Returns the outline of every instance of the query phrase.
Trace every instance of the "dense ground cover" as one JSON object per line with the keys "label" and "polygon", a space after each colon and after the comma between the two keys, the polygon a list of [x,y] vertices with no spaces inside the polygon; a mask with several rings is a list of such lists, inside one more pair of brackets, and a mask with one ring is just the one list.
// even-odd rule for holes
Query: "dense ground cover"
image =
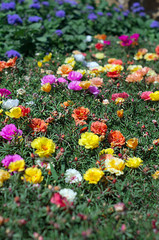
{"label": "dense ground cover", "polygon": [[[70,15],[76,10],[76,21],[81,19],[80,9],[81,5],[74,4],[70,1],[51,1],[49,11],[46,4],[40,2],[40,10],[29,8],[30,1],[16,1],[16,12],[8,12],[21,14],[26,10],[22,25],[3,26],[1,30],[6,37],[6,41],[0,43],[3,48],[0,64],[0,158],[0,194],[0,239],[36,239],[40,240],[59,239],[159,239],[159,223],[158,192],[159,170],[158,162],[159,154],[159,136],[158,132],[159,114],[159,48],[157,40],[157,27],[151,29],[150,25],[153,21],[148,17],[138,13],[144,10],[135,5],[132,9],[135,13],[131,13],[127,16],[123,16],[123,10],[117,11],[112,5],[109,9],[104,0],[98,8],[89,6],[84,8],[85,14],[78,26],[89,24],[90,33],[85,30],[77,36],[73,30],[78,32],[74,20],[71,25],[69,18],[61,17],[55,23],[52,19],[49,23],[59,25],[53,27],[46,22],[46,30],[37,34],[42,23],[29,24],[26,19],[35,14],[43,18],[42,22],[45,22],[48,11],[55,17],[55,11],[63,10]],[[51,28],[53,33],[65,23],[65,28],[70,27],[69,33],[74,39],[67,39],[67,33],[62,29],[64,34],[59,38],[51,35],[43,38],[41,33],[48,34]],[[109,30],[103,29],[102,15],[97,14],[99,9],[105,14],[111,11],[112,17],[110,22],[107,18],[103,20],[109,22]],[[20,52],[21,57],[10,58],[19,54],[11,50],[5,58],[5,52],[13,48],[10,44],[10,38],[17,38],[13,49]],[[144,31],[151,34],[144,37],[144,32],[140,32],[137,24],[140,20],[145,26]],[[88,14],[93,12],[101,17],[93,20],[88,19]],[[120,31],[117,17],[120,16],[128,21],[119,21],[123,24]],[[27,49],[23,44],[28,37],[32,39]],[[0,11],[5,22],[8,11]],[[134,14],[139,17],[132,21]],[[34,26],[34,31],[30,30],[30,25]],[[20,35],[16,35],[16,31],[22,31]],[[27,28],[26,39],[23,35]],[[37,41],[37,37],[42,37],[41,41]],[[51,7],[56,8],[51,13]],[[114,31],[111,24],[115,24]],[[125,25],[132,24],[132,28]],[[117,36],[111,36],[115,32]],[[53,39],[50,44],[49,38]]]}

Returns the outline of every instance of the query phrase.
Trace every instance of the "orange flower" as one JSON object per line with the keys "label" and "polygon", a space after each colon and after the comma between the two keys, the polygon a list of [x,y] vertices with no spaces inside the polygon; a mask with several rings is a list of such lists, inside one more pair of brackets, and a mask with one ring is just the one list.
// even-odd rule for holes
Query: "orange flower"
{"label": "orange flower", "polygon": [[34,133],[37,132],[46,132],[47,128],[47,125],[49,125],[44,122],[46,121],[36,118],[32,119],[31,122],[30,127],[33,129]]}
{"label": "orange flower", "polygon": [[61,104],[60,105],[61,107],[66,108],[69,106],[73,105],[73,102],[69,100],[65,102],[64,102]]}
{"label": "orange flower", "polygon": [[157,45],[155,49],[157,55],[159,55],[159,45]]}
{"label": "orange flower", "polygon": [[103,84],[103,78],[96,77],[91,79],[90,80],[92,86],[101,87]]}
{"label": "orange flower", "polygon": [[98,34],[93,37],[99,40],[106,40],[106,37],[108,37],[104,34]]}
{"label": "orange flower", "polygon": [[74,109],[72,116],[74,119],[76,123],[76,125],[83,125],[87,123],[83,120],[87,120],[88,116],[88,115],[90,112],[88,108],[81,107],[77,107],[79,108]]}
{"label": "orange flower", "polygon": [[122,109],[117,111],[117,116],[120,118],[122,118],[124,113],[124,110]]}
{"label": "orange flower", "polygon": [[6,62],[4,61],[0,61],[0,72],[5,68],[14,67],[15,63],[17,59],[17,57],[12,58],[14,59],[10,59]]}
{"label": "orange flower", "polygon": [[91,131],[95,133],[96,134],[101,135],[105,135],[107,131],[107,125],[105,123],[98,121],[94,122],[91,124]]}
{"label": "orange flower", "polygon": [[126,146],[134,150],[135,150],[138,145],[138,139],[136,138],[131,138],[133,139],[129,139],[126,143],[128,144]]}
{"label": "orange flower", "polygon": [[47,84],[42,85],[41,90],[48,93],[51,91],[51,84],[49,83],[45,83]]}
{"label": "orange flower", "polygon": [[71,72],[73,68],[69,65],[65,64],[64,64],[58,68],[57,73],[57,74],[61,74],[63,78],[64,77],[66,76],[70,73],[68,72]]}
{"label": "orange flower", "polygon": [[121,148],[125,143],[125,138],[119,130],[115,130],[114,132],[112,129],[108,136],[108,141],[111,145],[111,147],[117,147]]}

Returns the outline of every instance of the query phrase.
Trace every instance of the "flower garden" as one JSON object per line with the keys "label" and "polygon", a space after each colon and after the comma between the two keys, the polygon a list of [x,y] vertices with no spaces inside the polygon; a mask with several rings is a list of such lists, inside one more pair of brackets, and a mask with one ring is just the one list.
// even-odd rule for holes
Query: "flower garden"
{"label": "flower garden", "polygon": [[132,5],[130,10],[124,10],[122,6],[108,5],[106,1],[89,1],[59,0],[54,1],[26,0],[2,1],[0,12],[1,21],[0,62],[0,169],[0,191],[1,195],[0,224],[0,239],[11,239],[15,240],[26,239],[48,240],[53,239],[133,239],[159,239],[159,208],[158,204],[159,196],[158,192],[159,176],[159,94],[159,22],[152,19],[144,12],[144,8],[137,2]]}

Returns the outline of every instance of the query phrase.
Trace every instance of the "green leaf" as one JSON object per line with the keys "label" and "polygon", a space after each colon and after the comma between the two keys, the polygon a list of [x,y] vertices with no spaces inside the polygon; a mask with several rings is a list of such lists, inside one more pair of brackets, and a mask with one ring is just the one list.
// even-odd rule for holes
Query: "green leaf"
{"label": "green leaf", "polygon": [[58,176],[56,171],[51,163],[50,162],[51,171],[53,179],[56,180],[58,179]]}

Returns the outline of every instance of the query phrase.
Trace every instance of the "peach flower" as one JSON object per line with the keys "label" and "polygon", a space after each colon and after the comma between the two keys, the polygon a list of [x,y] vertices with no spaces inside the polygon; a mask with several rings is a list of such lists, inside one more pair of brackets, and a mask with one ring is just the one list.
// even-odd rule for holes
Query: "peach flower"
{"label": "peach flower", "polygon": [[102,87],[103,83],[103,78],[96,77],[91,79],[90,78],[91,85],[94,86],[98,87]]}
{"label": "peach flower", "polygon": [[108,141],[111,145],[111,147],[117,147],[121,148],[125,143],[125,138],[119,130],[114,130],[116,131],[111,130],[108,136]]}
{"label": "peach flower", "polygon": [[68,76],[68,75],[72,70],[73,69],[70,65],[64,64],[58,68],[57,73],[57,74],[61,74],[62,76],[63,77]]}
{"label": "peach flower", "polygon": [[105,135],[107,131],[107,125],[105,123],[98,121],[94,122],[91,124],[91,131],[95,133],[96,134],[101,135]]}

